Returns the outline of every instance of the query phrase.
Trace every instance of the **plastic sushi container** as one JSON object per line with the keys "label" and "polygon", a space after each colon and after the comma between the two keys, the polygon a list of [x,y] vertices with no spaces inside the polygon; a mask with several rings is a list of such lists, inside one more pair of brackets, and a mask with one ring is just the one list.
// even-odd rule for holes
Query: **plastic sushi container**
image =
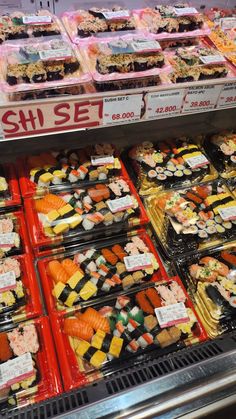
{"label": "plastic sushi container", "polygon": [[97,184],[80,188],[73,187],[63,192],[45,194],[42,198],[31,198],[25,199],[25,208],[29,231],[32,245],[36,252],[43,250],[49,250],[63,243],[68,244],[73,242],[90,241],[95,239],[108,237],[114,234],[120,234],[121,230],[126,231],[134,227],[147,224],[148,218],[140,199],[132,183],[121,178],[116,178],[104,184]]}
{"label": "plastic sushi container", "polygon": [[213,30],[212,30],[208,37],[210,41],[214,44],[217,49],[223,53],[231,53],[236,52],[236,48],[234,40],[231,39],[228,34],[223,31],[222,29],[218,28]]}
{"label": "plastic sushi container", "polygon": [[0,260],[0,330],[3,330],[9,322],[18,323],[25,320],[39,316],[42,314],[42,309],[35,271],[30,255],[18,255],[20,256],[7,257]]}
{"label": "plastic sushi container", "polygon": [[78,10],[65,12],[62,17],[62,20],[67,31],[72,41],[76,44],[82,44],[85,42],[93,42],[99,39],[104,38],[112,40],[117,37],[125,37],[136,32],[136,25],[137,27],[136,19],[132,11],[133,10],[118,6],[111,7],[102,7],[104,8],[93,7],[87,10]]}
{"label": "plastic sushi container", "polygon": [[25,322],[15,327],[11,327],[0,334],[0,369],[1,373],[0,402],[1,413],[7,414],[8,411],[53,397],[61,393],[62,389],[50,328],[50,325],[47,317],[40,318]]}
{"label": "plastic sushi container", "polygon": [[127,168],[133,167],[135,176],[135,184],[141,196],[146,196],[160,191],[164,189],[175,188],[196,184],[200,182],[210,181],[218,177],[217,172],[209,160],[200,144],[203,141],[201,137],[191,139],[182,137],[179,139],[167,140],[160,143],[154,144],[150,141],[146,141],[140,144],[133,146],[128,152],[124,151],[124,159],[128,154],[128,160],[126,157]]}
{"label": "plastic sushi container", "polygon": [[181,278],[185,283],[192,295],[195,303],[195,308],[207,332],[209,337],[213,339],[225,332],[235,330],[236,324],[236,242],[208,251],[206,251],[201,254],[197,254],[178,260],[176,266],[178,272]]}
{"label": "plastic sushi container", "polygon": [[11,101],[27,94],[27,98],[36,93],[38,97],[49,96],[52,90],[52,97],[57,90],[60,94],[60,88],[67,89],[76,87],[76,89],[80,88],[80,92],[76,93],[83,93],[86,86],[92,80],[84,65],[82,58],[66,36],[57,36],[53,37],[45,37],[35,40],[29,39],[17,41],[8,41],[2,47],[0,63],[1,78],[3,91],[9,95]]}
{"label": "plastic sushi container", "polygon": [[224,243],[235,239],[236,225],[236,199],[222,180],[216,180],[210,183],[201,184],[184,189],[174,190],[170,190],[154,195],[148,197],[145,201],[146,208],[156,234],[168,258],[174,258],[186,254],[204,250]]}
{"label": "plastic sushi container", "polygon": [[219,173],[222,178],[227,179],[234,178],[236,174],[236,134],[232,131],[224,131],[206,137],[203,145],[207,154],[208,154]]}
{"label": "plastic sushi container", "polygon": [[5,164],[1,166],[0,167],[0,211],[4,210],[4,211],[9,208],[13,208],[17,207],[21,205],[21,199],[19,187],[18,182],[15,171],[14,166],[10,164]]}
{"label": "plastic sushi container", "polygon": [[74,184],[79,185],[86,183],[104,182],[115,176],[121,176],[128,179],[128,175],[115,147],[111,144],[97,144],[93,146],[88,146],[82,149],[76,149],[45,152],[37,155],[27,156],[19,160],[17,165],[18,167],[19,179],[22,197],[24,198],[42,194],[46,191],[52,192]]}
{"label": "plastic sushi container", "polygon": [[172,66],[173,71],[169,76],[171,83],[177,83],[198,81],[222,78],[227,78],[229,79],[234,77],[234,69],[222,54],[214,48],[206,45],[178,48],[174,51],[166,52],[168,59]]}
{"label": "plastic sushi container", "polygon": [[1,23],[0,30],[0,43],[10,40],[16,40],[30,38],[34,38],[50,36],[59,35],[65,31],[62,24],[58,18],[47,10],[38,10],[35,14],[16,11],[8,14],[0,15],[0,22]]}
{"label": "plastic sushi container", "polygon": [[181,6],[176,4],[177,5],[159,5],[154,8],[150,8],[135,10],[135,14],[138,20],[138,28],[147,32],[152,38],[160,40],[163,39],[171,39],[195,37],[205,36],[210,33],[210,29],[206,23],[202,14],[198,12],[196,8],[190,7],[186,4]]}
{"label": "plastic sushi container", "polygon": [[73,250],[69,248],[61,254],[42,259],[38,263],[38,267],[46,301],[49,312],[63,310],[69,311],[75,307],[82,306],[91,300],[102,298],[121,291],[126,291],[149,281],[156,281],[167,278],[167,274],[159,255],[145,230],[137,230],[139,231],[129,233],[125,236],[116,237],[106,241],[97,242],[81,247],[75,246]]}
{"label": "plastic sushi container", "polygon": [[178,38],[170,39],[159,40],[159,42],[163,51],[167,50],[171,50],[175,48],[184,47],[197,46],[201,44],[201,37],[190,37],[185,38],[183,34],[183,36],[182,38]]}
{"label": "plastic sushi container", "polygon": [[159,42],[150,39],[141,35],[130,37],[126,39],[119,38],[115,40],[111,41],[102,40],[91,44],[87,44],[83,48],[83,53],[97,90],[100,91],[125,89],[152,86],[157,85],[161,83],[161,75],[170,72],[171,67],[167,61],[165,56],[161,50]]}
{"label": "plastic sushi container", "polygon": [[4,257],[12,256],[26,253],[31,255],[31,249],[27,230],[23,212],[21,211],[17,211],[9,213],[0,214],[0,260]]}
{"label": "plastic sushi container", "polygon": [[106,375],[125,367],[128,368],[133,362],[137,363],[146,362],[151,359],[206,339],[206,334],[195,312],[192,304],[179,278],[175,277],[168,280],[150,284],[137,290],[133,290],[126,294],[122,293],[118,296],[95,303],[81,310],[75,310],[73,314],[63,313],[50,315],[53,326],[53,332],[65,391],[79,386],[83,386],[100,379]]}

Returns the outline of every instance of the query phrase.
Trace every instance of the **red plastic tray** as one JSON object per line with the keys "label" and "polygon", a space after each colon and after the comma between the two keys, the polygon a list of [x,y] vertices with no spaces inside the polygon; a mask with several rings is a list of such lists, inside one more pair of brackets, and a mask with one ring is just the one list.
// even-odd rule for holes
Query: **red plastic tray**
{"label": "red plastic tray", "polygon": [[[86,375],[86,373],[80,371],[75,354],[70,345],[68,337],[62,330],[65,316],[68,317],[65,312],[57,313],[53,312],[50,316],[54,338],[58,356],[63,383],[65,391],[68,391],[77,387],[81,387],[87,385],[92,381],[96,381],[103,378],[103,373],[97,370],[91,374]],[[196,341],[201,342],[207,340],[207,335],[195,311],[192,303],[182,284],[181,279],[177,276],[172,278],[168,278],[167,280],[175,280],[182,288],[187,298],[185,304],[187,308],[191,308],[195,315],[198,321],[198,326],[196,334]],[[134,290],[126,294],[127,295],[131,294],[131,292],[135,292],[138,290]],[[105,305],[109,305],[109,301],[106,301]]]}
{"label": "red plastic tray", "polygon": [[[58,247],[60,244],[65,243],[65,239],[63,235],[59,235],[54,237],[49,237],[45,236],[41,222],[39,220],[38,215],[34,207],[34,198],[27,198],[24,202],[26,216],[28,228],[32,246],[37,256],[41,256],[40,250],[49,250],[48,254],[52,253],[50,247]],[[129,186],[131,194],[135,197],[138,202],[139,206],[140,213],[139,218],[139,222],[135,223],[129,222],[127,229],[144,225],[148,223],[149,219],[139,196],[132,182],[125,179]],[[97,233],[90,230],[91,231],[85,231],[81,234],[72,234],[67,238],[67,242],[69,245],[73,241],[69,241],[70,238],[76,241],[76,239],[80,240],[80,236],[86,240],[86,235],[91,237],[89,241],[97,239]],[[120,224],[122,227],[122,223],[117,223],[113,225],[117,228]],[[68,192],[72,190],[69,187],[68,190],[64,190],[63,192]],[[108,228],[104,225],[104,234]],[[113,234],[113,230],[111,226],[110,232],[111,230],[111,235]],[[102,227],[98,234],[103,231]],[[135,217],[136,220],[139,217]]]}
{"label": "red plastic tray", "polygon": [[2,164],[3,171],[5,175],[6,180],[8,184],[9,192],[9,198],[3,199],[5,198],[0,198],[0,209],[1,211],[5,209],[7,207],[16,207],[21,205],[21,198],[19,186],[14,166],[11,164],[4,164],[3,166]]}
{"label": "red plastic tray", "polygon": [[[22,210],[19,211],[18,211],[7,213],[1,213],[0,215],[0,219],[3,218],[7,218],[7,217],[11,218],[15,221],[17,228],[16,232],[19,234],[21,241],[21,246],[19,250],[14,253],[17,254],[27,254],[31,255],[32,253],[32,249],[30,243],[27,229],[25,221],[24,214]],[[5,256],[13,256],[8,254]]]}
{"label": "red plastic tray", "polygon": [[[76,249],[73,248],[73,252],[70,252],[70,248],[64,253],[63,253],[42,259],[38,262],[38,267],[43,288],[48,311],[49,313],[54,311],[58,312],[57,305],[57,301],[52,292],[54,284],[53,279],[47,273],[47,266],[50,261],[54,259],[62,260],[66,257],[73,257],[77,253],[93,247],[96,248],[101,248],[106,247],[106,242],[105,240],[101,243],[94,243],[90,243],[89,247],[85,245],[84,247],[79,247]],[[150,238],[147,234],[144,229],[140,229],[135,234],[141,238],[150,250],[154,255],[159,265],[159,269],[152,275],[151,281],[156,282],[160,280],[167,279],[168,277],[167,273],[159,255],[155,247]],[[118,237],[116,243],[118,244],[125,238],[120,236],[120,240]],[[68,307],[64,312],[72,311]],[[101,297],[94,297],[93,300],[97,300]],[[104,293],[104,296],[108,296],[110,293]],[[111,294],[112,297],[116,295],[116,292]],[[78,309],[79,304],[75,305]],[[118,289],[119,292],[123,289]],[[134,288],[132,286],[132,291]],[[112,244],[114,245],[114,241]],[[71,309],[74,310],[74,308]]]}

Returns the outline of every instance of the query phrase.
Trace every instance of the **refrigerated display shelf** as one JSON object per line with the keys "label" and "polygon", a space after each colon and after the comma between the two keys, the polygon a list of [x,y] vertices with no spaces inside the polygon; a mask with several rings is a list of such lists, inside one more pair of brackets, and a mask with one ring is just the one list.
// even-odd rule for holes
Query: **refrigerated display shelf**
{"label": "refrigerated display shelf", "polygon": [[[177,352],[157,359],[153,358],[142,364],[130,366],[128,363],[119,371],[90,386],[65,393],[60,396],[26,408],[10,412],[3,417],[7,419],[29,419],[38,418],[43,419],[56,417],[81,419],[87,417],[95,419],[101,417],[110,418],[128,416],[132,413],[132,417],[140,417],[145,418],[149,408],[156,409],[156,414],[164,414],[160,417],[176,417],[180,415],[214,402],[236,392],[236,360],[235,355],[236,333],[234,332],[212,341],[208,341],[193,347],[188,347]],[[168,412],[170,416],[164,416]]]}

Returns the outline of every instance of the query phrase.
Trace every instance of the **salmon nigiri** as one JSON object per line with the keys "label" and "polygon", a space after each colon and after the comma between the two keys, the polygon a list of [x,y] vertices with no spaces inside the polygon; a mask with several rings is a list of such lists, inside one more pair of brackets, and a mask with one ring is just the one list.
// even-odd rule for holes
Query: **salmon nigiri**
{"label": "salmon nigiri", "polygon": [[61,282],[66,283],[70,277],[67,272],[58,260],[53,260],[48,263],[47,270],[49,274],[53,279],[56,283],[59,282]]}
{"label": "salmon nigiri", "polygon": [[70,277],[72,277],[79,269],[79,268],[71,259],[67,258],[60,263],[65,270],[69,276]]}
{"label": "salmon nigiri", "polygon": [[35,202],[35,208],[38,213],[41,213],[46,214],[52,210],[54,208],[49,205],[49,204],[44,201],[44,199],[36,199]]}
{"label": "salmon nigiri", "polygon": [[44,198],[43,198],[46,203],[52,207],[52,208],[57,210],[61,208],[66,205],[66,203],[63,199],[56,195],[52,194],[46,194]]}
{"label": "salmon nigiri", "polygon": [[69,335],[81,339],[85,340],[89,342],[90,342],[94,334],[93,328],[88,324],[80,319],[66,318],[64,322],[64,332]]}
{"label": "salmon nigiri", "polygon": [[80,319],[87,323],[93,328],[97,331],[99,329],[106,333],[110,333],[110,328],[109,321],[100,314],[94,309],[90,307],[80,316]]}

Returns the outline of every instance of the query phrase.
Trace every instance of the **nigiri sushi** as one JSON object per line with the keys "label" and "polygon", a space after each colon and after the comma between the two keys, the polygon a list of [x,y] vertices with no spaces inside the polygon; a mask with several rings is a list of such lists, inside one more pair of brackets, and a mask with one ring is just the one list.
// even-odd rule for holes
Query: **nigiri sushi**
{"label": "nigiri sushi", "polygon": [[64,324],[63,329],[65,333],[71,336],[77,337],[77,338],[85,340],[88,342],[90,342],[92,338],[94,333],[93,329],[88,323],[83,321],[82,319],[74,318],[66,318],[64,322]]}
{"label": "nigiri sushi", "polygon": [[90,307],[85,310],[85,312],[81,315],[81,319],[88,324],[97,331],[99,329],[105,332],[106,333],[110,333],[110,327],[109,322],[107,319],[107,318],[102,317],[96,310]]}

